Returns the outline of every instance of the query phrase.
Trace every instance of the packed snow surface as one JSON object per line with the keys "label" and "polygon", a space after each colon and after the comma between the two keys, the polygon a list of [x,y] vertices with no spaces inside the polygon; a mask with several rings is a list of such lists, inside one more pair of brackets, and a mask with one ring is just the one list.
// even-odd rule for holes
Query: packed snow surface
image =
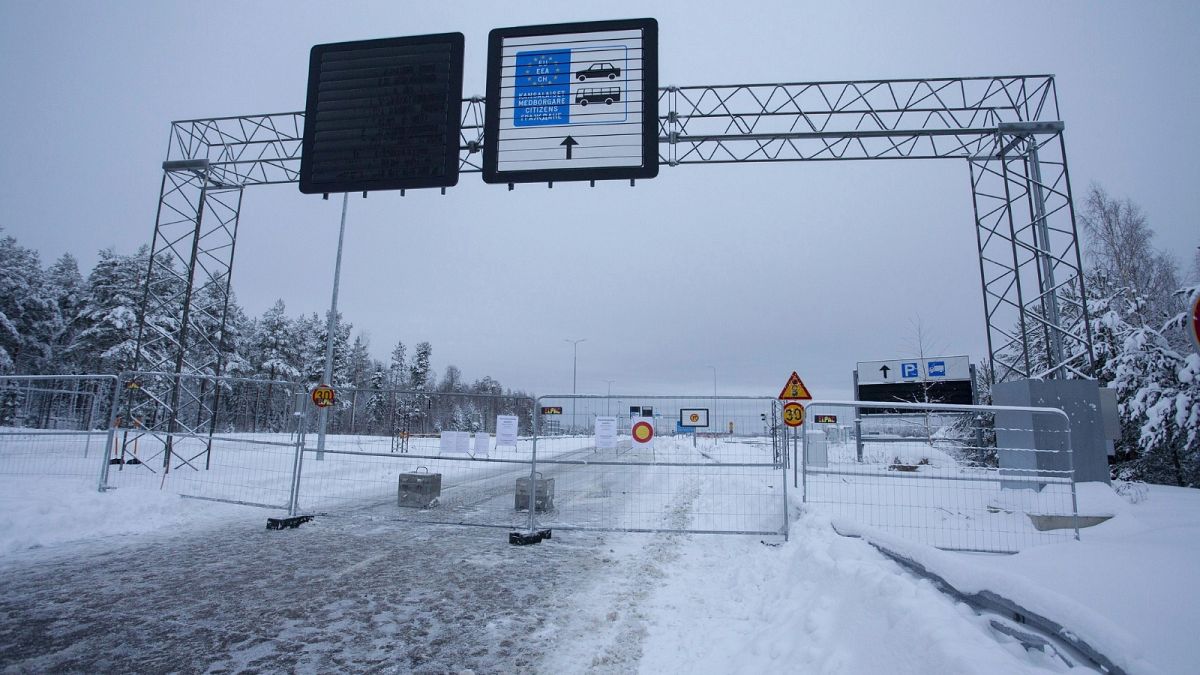
{"label": "packed snow surface", "polygon": [[[904,570],[862,540],[837,536],[822,508],[798,504],[787,543],[780,537],[624,534],[556,530],[552,539],[534,547],[510,547],[504,530],[400,521],[394,503],[329,514],[294,530],[265,531],[269,510],[188,499],[133,487],[100,494],[86,479],[4,476],[0,478],[0,669],[21,672],[214,671],[726,673],[771,672],[1015,673],[1066,671],[1064,663],[993,632],[985,619]],[[990,588],[1069,626],[1132,673],[1188,672],[1200,656],[1194,633],[1200,596],[1193,562],[1200,551],[1200,491],[1151,487],[1148,499],[1132,505],[1101,485],[1080,489],[1081,511],[1111,511],[1112,521],[1084,531],[1083,541],[1035,547],[1014,556],[945,553],[913,544],[909,551],[965,590]],[[691,517],[688,500],[681,500],[672,517],[684,522]]]}

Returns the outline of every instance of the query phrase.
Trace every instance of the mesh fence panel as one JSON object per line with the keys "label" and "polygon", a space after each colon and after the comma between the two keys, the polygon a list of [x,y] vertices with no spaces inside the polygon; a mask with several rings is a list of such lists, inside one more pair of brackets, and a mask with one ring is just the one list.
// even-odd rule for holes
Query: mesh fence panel
{"label": "mesh fence panel", "polygon": [[1043,409],[1018,413],[996,408],[911,407],[886,414],[844,403],[813,403],[808,405],[803,437],[805,452],[801,470],[805,501],[826,508],[835,515],[943,549],[1010,552],[1038,544],[1062,541],[1075,537],[1075,501],[1068,418],[1057,410]]}
{"label": "mesh fence panel", "polygon": [[109,440],[109,421],[117,379],[112,376],[0,376],[0,474],[75,476],[96,480]]}
{"label": "mesh fence panel", "polygon": [[[545,396],[538,399],[537,471],[553,495],[552,504],[534,513],[539,527],[650,531],[775,534],[786,533],[786,457],[772,433],[772,421],[778,417],[777,402],[769,398],[612,396]],[[612,424],[611,438],[603,429]]]}
{"label": "mesh fence panel", "polygon": [[170,401],[161,398],[162,387],[138,386],[149,379],[166,377],[160,374],[123,373],[116,433],[109,462],[102,478],[105,488],[152,488],[172,491],[183,496],[287,509],[290,497],[299,436],[297,432],[307,394],[305,386],[284,382],[225,377],[182,376],[180,386],[182,390],[175,428],[170,427]]}
{"label": "mesh fence panel", "polygon": [[[308,414],[298,489],[297,509],[307,512],[332,513],[364,512],[402,520],[518,528],[526,520],[515,507],[516,479],[529,477],[532,457],[532,398],[518,396],[363,389],[338,392],[323,442],[318,434],[319,414]],[[515,417],[516,435],[514,444],[497,444],[497,416]]]}

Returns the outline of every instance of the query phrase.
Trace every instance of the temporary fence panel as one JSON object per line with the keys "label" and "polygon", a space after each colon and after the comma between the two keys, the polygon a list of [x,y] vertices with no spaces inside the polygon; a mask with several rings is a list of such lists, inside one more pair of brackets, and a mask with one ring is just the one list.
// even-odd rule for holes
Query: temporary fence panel
{"label": "temporary fence panel", "polygon": [[56,376],[0,376],[0,475],[41,475],[74,476],[96,481],[110,441],[110,420],[117,377],[96,375]]}
{"label": "temporary fence panel", "polygon": [[597,396],[558,395],[538,397],[535,409],[538,425],[534,479],[540,479],[547,493],[543,508],[535,508],[533,526],[542,527],[629,531],[767,534],[787,534],[787,502],[786,459],[777,442],[778,401],[770,398],[739,397]]}
{"label": "temporary fence panel", "polygon": [[289,505],[299,440],[297,432],[307,395],[306,387],[294,383],[229,377],[181,376],[182,400],[192,403],[179,406],[178,418],[186,418],[171,428],[168,421],[169,403],[154,398],[150,393],[164,388],[140,386],[148,379],[174,376],[152,373],[122,373],[116,432],[101,482],[105,489],[138,487],[168,490],[188,497],[285,509]]}
{"label": "temporary fence panel", "polygon": [[1058,409],[897,403],[845,402],[816,401],[807,404],[795,481],[802,489],[805,502],[822,505],[835,516],[944,549],[1011,553],[1030,546],[1078,537],[1069,419]]}
{"label": "temporary fence panel", "polygon": [[[532,418],[533,398],[472,393],[414,392],[382,390],[339,391],[329,421],[323,443],[318,432],[318,415],[310,413],[307,418],[293,512],[341,514],[359,513],[410,521],[518,528],[527,519],[513,503],[517,479],[529,477],[533,455]],[[496,416],[515,416],[517,425],[513,443],[497,443]],[[436,485],[436,494],[424,492]],[[363,409],[354,410],[355,399]]]}

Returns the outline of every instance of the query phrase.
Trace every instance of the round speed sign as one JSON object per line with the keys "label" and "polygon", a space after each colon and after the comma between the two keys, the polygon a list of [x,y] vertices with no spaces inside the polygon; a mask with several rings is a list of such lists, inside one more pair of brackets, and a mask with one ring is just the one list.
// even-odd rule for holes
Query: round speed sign
{"label": "round speed sign", "polygon": [[311,394],[311,399],[314,405],[320,408],[325,408],[333,405],[335,401],[335,390],[329,385],[322,384],[314,388]]}
{"label": "round speed sign", "polygon": [[1191,308],[1191,314],[1189,323],[1190,333],[1197,352],[1200,352],[1200,294],[1199,292],[1193,300]]}
{"label": "round speed sign", "polygon": [[783,407],[782,412],[783,422],[790,427],[796,427],[800,426],[804,423],[805,415],[805,410],[802,404],[794,401],[786,403]]}

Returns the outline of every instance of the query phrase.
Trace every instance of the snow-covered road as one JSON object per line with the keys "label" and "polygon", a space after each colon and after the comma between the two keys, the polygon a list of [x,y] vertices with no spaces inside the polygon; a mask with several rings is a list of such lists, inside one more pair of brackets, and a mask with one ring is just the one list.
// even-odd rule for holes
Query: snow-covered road
{"label": "snow-covered road", "polygon": [[794,527],[792,543],[768,547],[755,538],[694,535],[628,535],[562,531],[540,546],[510,547],[501,529],[411,524],[368,511],[318,519],[296,530],[266,531],[259,511],[247,509],[217,528],[135,536],[128,544],[99,542],[21,553],[0,560],[0,667],[11,672],[277,672],[760,672],[767,669],[800,672],[1022,672],[1056,665],[1046,659],[1032,659],[1016,644],[1000,644],[980,619],[890,563],[863,542],[839,538],[823,523],[808,517]]}

